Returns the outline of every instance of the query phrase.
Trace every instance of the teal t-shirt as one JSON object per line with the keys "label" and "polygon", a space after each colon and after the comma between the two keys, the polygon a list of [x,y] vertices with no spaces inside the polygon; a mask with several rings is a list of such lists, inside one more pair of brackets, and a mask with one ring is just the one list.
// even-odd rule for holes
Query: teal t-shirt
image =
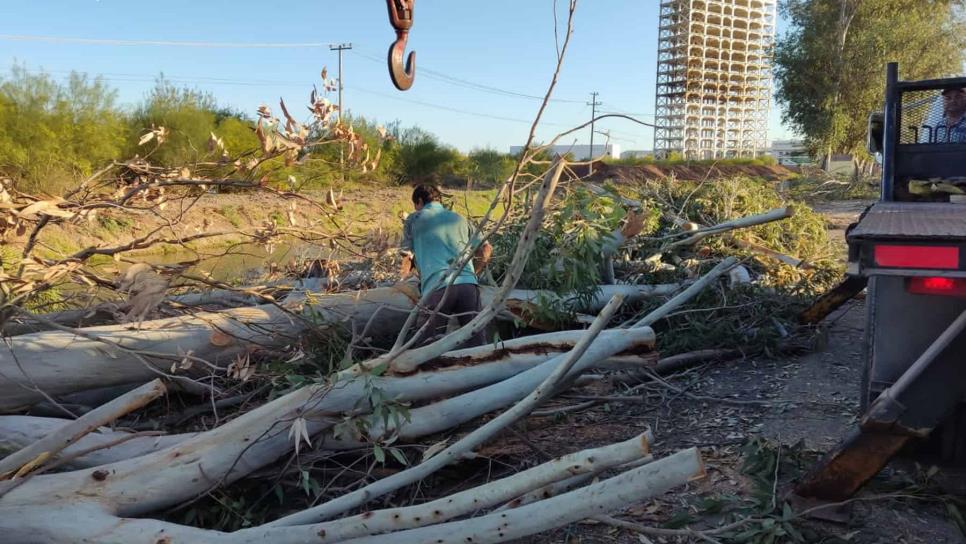
{"label": "teal t-shirt", "polygon": [[[460,215],[447,209],[437,202],[431,202],[418,211],[408,216],[405,221],[401,249],[414,252],[416,265],[420,275],[421,289],[423,293],[445,287],[446,283],[445,273],[468,245],[472,243],[475,249],[479,242],[476,238],[471,236],[468,222]],[[460,272],[453,283],[458,284],[478,284],[471,260]]]}

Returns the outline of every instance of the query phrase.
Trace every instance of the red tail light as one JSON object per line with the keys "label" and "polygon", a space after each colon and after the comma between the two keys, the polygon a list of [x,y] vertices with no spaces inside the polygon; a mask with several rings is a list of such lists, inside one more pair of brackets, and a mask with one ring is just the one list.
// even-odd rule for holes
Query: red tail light
{"label": "red tail light", "polygon": [[943,269],[955,270],[959,269],[960,252],[958,247],[935,246],[895,245],[874,245],[874,258],[876,265],[884,267],[907,268]]}
{"label": "red tail light", "polygon": [[907,279],[907,289],[910,293],[917,294],[932,295],[955,296],[966,296],[966,279],[960,278],[930,277],[915,277]]}

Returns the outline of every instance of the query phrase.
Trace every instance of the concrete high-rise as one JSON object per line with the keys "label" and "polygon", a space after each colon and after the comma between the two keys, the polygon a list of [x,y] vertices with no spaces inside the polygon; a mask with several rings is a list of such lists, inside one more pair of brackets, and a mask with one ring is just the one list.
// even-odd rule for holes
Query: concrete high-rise
{"label": "concrete high-rise", "polygon": [[736,157],[756,157],[764,154],[768,146],[767,137],[768,114],[772,87],[771,52],[775,34],[776,0],[661,0],[660,17],[654,141],[655,153],[661,158],[675,152],[691,159],[706,159]]}

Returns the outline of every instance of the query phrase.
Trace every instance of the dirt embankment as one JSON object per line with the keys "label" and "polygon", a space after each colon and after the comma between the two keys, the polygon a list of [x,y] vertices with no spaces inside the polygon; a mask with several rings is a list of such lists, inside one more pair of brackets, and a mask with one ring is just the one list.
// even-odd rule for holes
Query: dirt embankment
{"label": "dirt embankment", "polygon": [[[637,182],[647,179],[660,179],[670,177],[682,180],[700,181],[705,179],[726,178],[740,176],[760,178],[768,180],[782,180],[790,178],[799,174],[796,170],[779,165],[687,164],[663,165],[659,164],[635,165],[612,165],[604,163],[594,163],[594,173],[589,179],[600,181],[611,180],[619,182]],[[583,166],[584,172],[574,170],[580,175],[586,175],[587,166]]]}

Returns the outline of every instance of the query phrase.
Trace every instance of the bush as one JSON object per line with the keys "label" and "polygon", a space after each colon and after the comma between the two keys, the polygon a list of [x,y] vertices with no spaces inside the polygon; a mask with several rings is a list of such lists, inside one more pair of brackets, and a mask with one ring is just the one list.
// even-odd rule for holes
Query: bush
{"label": "bush", "polygon": [[0,80],[0,173],[13,179],[21,191],[57,194],[73,184],[76,178],[90,175],[93,171],[122,156],[129,133],[124,116],[115,104],[116,92],[108,88],[101,78],[92,79],[72,72],[65,83],[59,83],[46,74],[32,74],[23,66],[15,65],[9,78]]}

